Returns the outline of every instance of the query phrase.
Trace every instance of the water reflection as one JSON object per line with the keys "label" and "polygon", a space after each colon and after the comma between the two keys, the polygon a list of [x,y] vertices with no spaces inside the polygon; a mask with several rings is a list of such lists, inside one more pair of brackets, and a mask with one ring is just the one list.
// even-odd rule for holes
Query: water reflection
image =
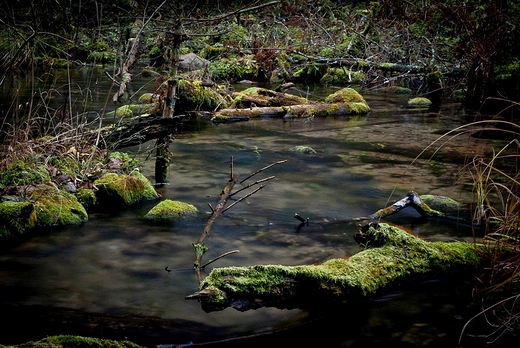
{"label": "water reflection", "polygon": [[[80,311],[86,316],[103,315],[122,318],[120,325],[133,316],[151,318],[146,329],[110,331],[113,338],[125,332],[129,338],[156,344],[203,342],[278,330],[303,324],[304,330],[294,329],[293,334],[300,334],[303,342],[310,338],[306,331],[329,337],[331,346],[345,344],[360,344],[361,337],[370,338],[371,342],[384,341],[403,328],[396,328],[392,306],[402,303],[407,309],[399,320],[408,322],[407,335],[419,340],[436,326],[434,335],[441,335],[454,328],[444,324],[441,315],[424,330],[414,324],[423,323],[431,308],[446,308],[441,314],[447,316],[460,315],[462,302],[442,287],[426,287],[378,304],[365,304],[368,310],[354,306],[343,308],[344,314],[333,312],[315,314],[297,310],[280,310],[268,308],[242,313],[230,309],[220,312],[204,313],[197,302],[184,300],[185,296],[196,291],[198,284],[193,268],[194,252],[191,245],[201,234],[208,216],[207,202],[214,204],[229,175],[229,158],[233,157],[235,171],[243,178],[254,171],[276,161],[287,160],[285,164],[273,167],[254,179],[276,175],[262,190],[234,207],[218,219],[205,243],[209,247],[208,260],[230,250],[239,249],[239,253],[222,259],[211,266],[266,264],[296,265],[321,262],[334,257],[348,257],[359,250],[352,237],[358,227],[351,218],[366,216],[390,202],[401,198],[408,190],[445,195],[464,201],[470,200],[470,194],[460,188],[453,174],[457,172],[464,152],[479,143],[473,139],[456,139],[449,152],[441,151],[435,155],[442,167],[441,175],[431,169],[427,157],[410,164],[422,149],[438,137],[438,131],[460,125],[459,114],[449,105],[438,113],[420,112],[404,108],[406,98],[365,93],[372,110],[368,116],[316,118],[310,123],[303,120],[258,119],[236,124],[189,124],[177,134],[171,148],[173,154],[169,176],[170,184],[161,189],[162,199],[180,200],[196,205],[200,211],[199,217],[165,224],[151,224],[141,218],[156,202],[148,202],[110,214],[92,214],[88,223],[52,229],[7,250],[0,257],[0,286],[4,294],[0,306],[7,308],[45,308],[49,311],[59,309]],[[462,239],[471,237],[471,229],[461,225],[448,225],[435,221],[417,223],[415,212],[405,211],[388,220],[402,224],[419,235]],[[74,96],[87,95],[92,110],[102,110],[111,86],[101,75],[82,72],[82,76],[74,76],[75,85],[89,84],[88,90],[79,88]],[[153,141],[127,150],[140,157],[144,164],[143,172],[153,181]],[[353,333],[346,334],[336,321],[339,315],[356,317]],[[318,152],[311,156],[295,154],[289,150],[296,145],[310,146]],[[309,219],[310,224],[298,230],[294,212]],[[61,313],[56,315],[56,327],[69,332]],[[8,336],[3,344],[24,342],[27,337]],[[327,89],[315,87],[314,95],[326,95]],[[94,330],[94,335],[106,335]]]}

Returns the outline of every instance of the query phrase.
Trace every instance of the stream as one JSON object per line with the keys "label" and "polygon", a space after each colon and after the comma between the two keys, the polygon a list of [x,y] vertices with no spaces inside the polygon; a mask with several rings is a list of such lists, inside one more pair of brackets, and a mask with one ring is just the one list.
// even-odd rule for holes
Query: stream
{"label": "stream", "polygon": [[[206,262],[230,250],[240,251],[214,262],[203,271],[204,276],[214,267],[272,264],[297,265],[323,262],[331,258],[348,257],[361,250],[352,238],[359,226],[355,218],[366,216],[403,197],[411,190],[424,194],[446,195],[462,202],[471,202],[473,193],[464,188],[467,181],[461,171],[464,163],[476,153],[489,151],[489,142],[462,135],[446,143],[436,140],[447,131],[472,120],[457,103],[448,101],[435,111],[406,108],[408,96],[384,94],[360,90],[371,108],[369,115],[289,120],[268,118],[228,124],[187,123],[180,128],[170,148],[172,155],[168,185],[158,189],[162,199],[178,200],[193,204],[200,210],[197,217],[166,223],[151,223],[142,218],[158,201],[151,201],[115,211],[90,214],[88,222],[80,225],[53,227],[0,252],[0,308],[3,320],[0,344],[18,344],[58,333],[129,340],[148,347],[173,347],[181,345],[225,346],[262,345],[290,341],[292,346],[311,344],[326,347],[360,347],[393,344],[405,347],[456,345],[460,331],[468,318],[467,307],[471,300],[472,275],[444,275],[410,286],[406,285],[381,297],[315,312],[269,308],[240,312],[230,308],[219,312],[205,313],[198,302],[184,299],[198,290],[198,281],[193,269],[194,253],[192,245],[202,233],[210,211],[208,203],[215,205],[221,190],[228,181],[230,157],[239,180],[276,161],[287,161],[263,171],[236,188],[271,175],[276,177],[264,183],[265,187],[230,209],[216,221],[205,243],[209,249],[205,256]],[[52,76],[56,97],[50,101],[58,106],[68,94],[76,108],[93,117],[107,104],[107,111],[118,106],[106,101],[112,90],[100,70],[83,68],[70,71],[70,86],[66,74]],[[473,240],[473,231],[467,224],[438,220],[425,221],[413,210],[407,209],[384,220],[396,224],[428,240]],[[142,172],[154,183],[154,141],[124,150],[138,157],[143,163]],[[318,100],[335,91],[337,86],[298,86],[294,93]],[[133,86],[149,93],[154,83],[149,78],[135,75]],[[317,153],[308,155],[296,153],[290,150],[297,145],[311,146]],[[11,97],[3,86],[0,104],[5,110]],[[294,213],[309,219],[309,224],[299,229]],[[32,95],[23,83],[15,79],[24,95]],[[416,157],[433,142],[433,147],[420,157]],[[236,91],[249,86],[235,85]]]}

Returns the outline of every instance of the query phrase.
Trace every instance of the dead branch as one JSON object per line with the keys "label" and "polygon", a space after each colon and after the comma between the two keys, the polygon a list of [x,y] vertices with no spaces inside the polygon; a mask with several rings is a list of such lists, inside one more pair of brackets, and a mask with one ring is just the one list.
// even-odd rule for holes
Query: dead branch
{"label": "dead branch", "polygon": [[262,185],[253,191],[242,197],[224,209],[222,210],[222,214],[223,213],[238,203],[247,198],[251,196],[252,195],[265,187],[265,185]]}
{"label": "dead branch", "polygon": [[224,257],[234,253],[238,253],[240,251],[238,250],[233,250],[222,254],[214,259],[211,260],[198,268],[203,269],[210,264]]}
{"label": "dead branch", "polygon": [[281,164],[287,162],[287,160],[280,160],[282,161],[278,161],[271,164],[258,170],[247,177],[240,182],[240,184],[241,184],[246,181],[246,180],[259,173],[275,165]]}
{"label": "dead branch", "polygon": [[237,194],[238,193],[253,186],[258,184],[272,179],[276,177],[275,176],[271,176],[266,178],[258,180],[252,183],[245,186],[237,191],[233,192],[235,193],[230,194],[230,197]]}

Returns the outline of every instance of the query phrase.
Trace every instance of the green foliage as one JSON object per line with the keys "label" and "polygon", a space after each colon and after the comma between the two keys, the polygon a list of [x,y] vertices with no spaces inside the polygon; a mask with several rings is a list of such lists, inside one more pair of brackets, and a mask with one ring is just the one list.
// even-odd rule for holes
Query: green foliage
{"label": "green foliage", "polygon": [[218,81],[251,79],[258,74],[258,66],[255,60],[251,57],[244,57],[238,58],[236,57],[224,58],[211,64],[209,68],[209,71],[213,79]]}

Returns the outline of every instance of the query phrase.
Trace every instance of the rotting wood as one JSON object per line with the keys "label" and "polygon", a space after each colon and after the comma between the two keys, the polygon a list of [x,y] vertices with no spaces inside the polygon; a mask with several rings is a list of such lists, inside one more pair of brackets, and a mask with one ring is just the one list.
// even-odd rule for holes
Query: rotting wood
{"label": "rotting wood", "polygon": [[366,249],[346,259],[340,258],[332,259],[318,265],[285,266],[279,265],[258,265],[247,267],[226,267],[213,269],[207,277],[203,279],[199,291],[186,297],[186,299],[198,300],[206,312],[216,311],[231,307],[241,311],[263,307],[292,308],[308,308],[355,300],[383,292],[390,286],[419,277],[431,276],[440,273],[477,267],[482,261],[482,245],[463,242],[427,242],[398,228],[385,224],[372,223],[362,227],[359,233]]}

